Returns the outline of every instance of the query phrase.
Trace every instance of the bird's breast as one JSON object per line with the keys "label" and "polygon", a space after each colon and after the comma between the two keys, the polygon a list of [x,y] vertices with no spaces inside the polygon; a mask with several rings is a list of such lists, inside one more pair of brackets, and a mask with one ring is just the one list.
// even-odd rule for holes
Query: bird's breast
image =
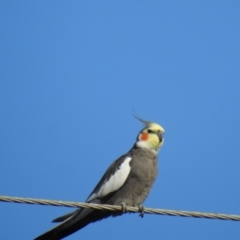
{"label": "bird's breast", "polygon": [[110,200],[109,204],[113,204],[120,205],[123,201],[126,205],[133,206],[137,206],[143,203],[148,195],[155,180],[157,175],[157,157],[150,157],[146,154],[134,154],[130,164],[131,170],[129,176],[123,186],[114,194]]}

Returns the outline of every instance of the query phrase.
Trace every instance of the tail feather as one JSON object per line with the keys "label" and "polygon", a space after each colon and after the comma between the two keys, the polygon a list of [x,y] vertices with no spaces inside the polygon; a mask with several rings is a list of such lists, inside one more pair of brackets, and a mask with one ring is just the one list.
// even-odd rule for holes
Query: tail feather
{"label": "tail feather", "polygon": [[65,215],[59,217],[51,221],[54,223],[58,222],[62,222],[69,218],[75,214],[76,214],[77,211],[78,211],[80,210],[75,210],[75,211],[69,213]]}
{"label": "tail feather", "polygon": [[[103,219],[108,217],[112,215],[107,211],[98,210],[86,209],[79,209],[73,216],[73,212],[67,215],[72,215],[64,221],[55,227],[51,229],[47,232],[41,235],[34,239],[35,240],[58,240],[62,239],[71,234],[83,228],[89,224]],[[61,221],[58,219],[65,219],[66,215],[62,216],[62,217],[55,219],[56,220]]]}

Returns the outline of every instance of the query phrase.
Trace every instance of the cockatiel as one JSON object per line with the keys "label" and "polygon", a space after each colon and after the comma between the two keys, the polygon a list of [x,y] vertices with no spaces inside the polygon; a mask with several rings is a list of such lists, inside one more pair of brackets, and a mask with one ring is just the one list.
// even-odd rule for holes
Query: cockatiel
{"label": "cockatiel", "polygon": [[[135,115],[135,117],[144,124],[144,128],[140,132],[137,137],[136,141],[130,151],[123,155],[112,163],[87,199],[86,203],[106,204],[128,206],[141,206],[148,195],[157,175],[158,170],[157,161],[158,152],[164,141],[164,129],[156,123],[143,120]],[[36,238],[34,240],[59,240],[83,228],[89,224],[111,216],[117,216],[123,214],[120,212],[116,212],[81,208],[53,220],[53,222],[62,222],[52,229]]]}

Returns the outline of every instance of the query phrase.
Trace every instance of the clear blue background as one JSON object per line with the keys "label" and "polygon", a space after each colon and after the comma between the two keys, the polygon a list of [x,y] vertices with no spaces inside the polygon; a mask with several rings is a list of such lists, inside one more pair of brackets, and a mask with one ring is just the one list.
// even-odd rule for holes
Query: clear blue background
{"label": "clear blue background", "polygon": [[[165,142],[159,156],[160,172],[150,195],[143,205],[148,207],[233,214],[240,214],[240,13],[240,1],[1,1],[0,6],[0,111],[0,195],[76,201],[84,201],[111,162],[130,149],[142,125],[132,117],[133,107],[142,118],[160,123],[166,129]],[[67,239],[209,239],[239,239],[240,222],[148,215],[141,219],[136,213],[116,218],[111,218],[90,225]],[[73,209],[67,208],[7,203],[0,203],[0,239],[32,239],[55,225],[49,221]]]}

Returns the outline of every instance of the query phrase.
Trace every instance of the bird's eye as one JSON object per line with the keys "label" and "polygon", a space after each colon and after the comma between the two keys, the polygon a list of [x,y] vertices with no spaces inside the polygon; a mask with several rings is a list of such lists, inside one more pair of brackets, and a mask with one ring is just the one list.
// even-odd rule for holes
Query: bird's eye
{"label": "bird's eye", "polygon": [[149,133],[153,133],[155,132],[150,129],[149,128],[147,132]]}

